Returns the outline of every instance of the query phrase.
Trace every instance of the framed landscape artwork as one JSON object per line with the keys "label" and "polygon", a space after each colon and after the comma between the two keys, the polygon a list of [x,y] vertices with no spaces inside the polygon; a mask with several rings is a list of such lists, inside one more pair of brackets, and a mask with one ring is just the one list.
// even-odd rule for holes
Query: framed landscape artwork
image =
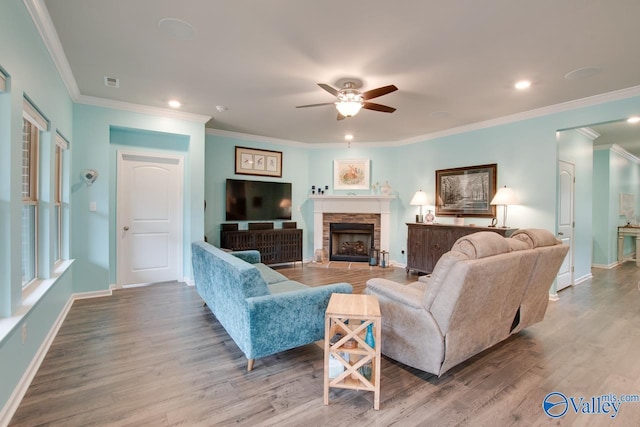
{"label": "framed landscape artwork", "polygon": [[235,174],[267,176],[278,177],[282,177],[282,152],[266,150],[261,150],[236,146],[235,149]]}
{"label": "framed landscape artwork", "polygon": [[334,189],[339,190],[368,190],[370,182],[370,159],[345,159],[343,160],[334,160]]}
{"label": "framed landscape artwork", "polygon": [[492,218],[496,216],[496,207],[489,204],[496,193],[497,164],[484,165],[456,168],[452,169],[436,170],[436,216],[456,216],[487,217]]}

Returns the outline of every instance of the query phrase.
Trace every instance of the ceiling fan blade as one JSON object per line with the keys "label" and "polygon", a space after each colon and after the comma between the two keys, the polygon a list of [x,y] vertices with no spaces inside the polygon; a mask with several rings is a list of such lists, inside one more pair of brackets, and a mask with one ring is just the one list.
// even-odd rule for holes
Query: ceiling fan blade
{"label": "ceiling fan blade", "polygon": [[338,94],[338,90],[326,84],[322,83],[318,83],[318,85],[326,91],[330,93],[334,96],[337,96]]}
{"label": "ceiling fan blade", "polygon": [[389,85],[387,86],[386,86],[375,89],[370,90],[363,93],[362,94],[362,98],[363,100],[367,100],[382,96],[395,91],[399,89],[394,85]]}
{"label": "ceiling fan blade", "polygon": [[375,103],[369,102],[364,102],[362,106],[362,108],[383,112],[389,113],[393,113],[397,109],[395,108]]}
{"label": "ceiling fan blade", "polygon": [[329,102],[327,103],[312,104],[306,105],[296,106],[296,108],[303,108],[320,106],[331,105],[335,105],[335,103],[331,102]]}
{"label": "ceiling fan blade", "polygon": [[342,114],[338,112],[337,116],[337,120],[344,120],[346,117],[342,115]]}

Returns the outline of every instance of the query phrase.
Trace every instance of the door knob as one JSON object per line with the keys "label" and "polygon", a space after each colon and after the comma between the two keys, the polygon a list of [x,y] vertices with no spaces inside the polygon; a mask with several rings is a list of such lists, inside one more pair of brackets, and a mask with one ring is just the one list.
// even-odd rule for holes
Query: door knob
{"label": "door knob", "polygon": [[560,236],[563,236],[565,234],[562,232],[558,232],[559,237]]}
{"label": "door knob", "polygon": [[129,230],[129,226],[125,226],[123,227],[124,231],[128,231]]}

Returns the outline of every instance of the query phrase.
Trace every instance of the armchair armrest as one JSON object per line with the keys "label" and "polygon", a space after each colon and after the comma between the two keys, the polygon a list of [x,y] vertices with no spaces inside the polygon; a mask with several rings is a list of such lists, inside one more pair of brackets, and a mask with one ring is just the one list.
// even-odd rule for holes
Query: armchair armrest
{"label": "armchair armrest", "polygon": [[324,329],[325,313],[331,294],[336,293],[352,293],[352,286],[346,282],[328,285],[250,298],[246,299],[248,312],[251,349],[247,355],[248,358],[258,358],[320,340],[324,338]]}
{"label": "armchair armrest", "polygon": [[424,309],[423,302],[423,293],[417,289],[411,288],[390,280],[381,278],[375,278],[367,280],[365,293],[373,295],[383,295],[391,301],[408,306],[412,308],[420,309]]}
{"label": "armchair armrest", "polygon": [[234,256],[243,260],[251,264],[261,263],[261,256],[259,251],[255,250],[244,250],[242,251],[235,251],[229,252]]}

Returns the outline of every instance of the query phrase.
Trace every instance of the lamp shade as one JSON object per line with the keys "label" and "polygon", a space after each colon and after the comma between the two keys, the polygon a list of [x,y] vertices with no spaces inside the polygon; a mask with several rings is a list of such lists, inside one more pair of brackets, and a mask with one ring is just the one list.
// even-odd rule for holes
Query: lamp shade
{"label": "lamp shade", "polygon": [[518,198],[511,188],[504,186],[499,189],[494,197],[490,203],[492,205],[515,205],[519,204]]}
{"label": "lamp shade", "polygon": [[362,106],[362,101],[340,101],[335,103],[337,109],[340,114],[345,117],[351,117],[357,114],[360,110]]}
{"label": "lamp shade", "polygon": [[420,190],[415,193],[415,194],[410,202],[410,205],[419,206],[424,206],[428,204],[428,200],[427,195],[424,191]]}

